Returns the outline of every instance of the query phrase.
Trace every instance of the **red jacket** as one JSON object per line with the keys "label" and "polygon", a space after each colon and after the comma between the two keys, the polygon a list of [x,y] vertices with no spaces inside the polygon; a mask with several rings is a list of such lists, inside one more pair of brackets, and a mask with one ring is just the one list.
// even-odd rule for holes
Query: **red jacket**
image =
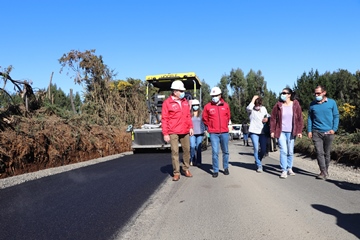
{"label": "red jacket", "polygon": [[186,99],[184,98],[180,100],[181,105],[177,102],[170,96],[163,102],[162,107],[162,115],[161,119],[162,125],[162,131],[163,135],[176,134],[188,134],[191,128],[193,128],[192,121],[190,115],[190,108],[188,103]]}
{"label": "red jacket", "polygon": [[[274,133],[274,138],[279,138],[282,130],[282,105],[283,103],[279,101],[274,106],[272,110],[270,121],[270,133]],[[293,119],[292,124],[293,126],[292,131],[292,135],[295,136],[298,134],[302,133],[303,128],[304,126],[302,112],[301,106],[297,100],[294,100],[292,110],[293,108]]]}
{"label": "red jacket", "polygon": [[210,133],[222,133],[229,132],[228,123],[229,125],[230,118],[230,116],[231,118],[229,105],[221,99],[220,98],[220,103],[216,104],[212,102],[207,103],[204,108],[202,115],[203,123],[207,126],[208,130],[206,130]]}

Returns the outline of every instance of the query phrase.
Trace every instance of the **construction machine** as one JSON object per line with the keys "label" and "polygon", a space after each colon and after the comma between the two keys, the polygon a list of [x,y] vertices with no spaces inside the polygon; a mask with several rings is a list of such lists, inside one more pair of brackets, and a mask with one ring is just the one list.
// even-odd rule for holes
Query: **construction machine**
{"label": "construction machine", "polygon": [[[197,75],[193,72],[187,72],[185,73],[174,73],[151,75],[146,76],[146,103],[148,108],[149,118],[148,122],[140,127],[142,128],[134,128],[130,125],[127,130],[132,132],[132,149],[134,153],[148,149],[163,149],[170,148],[170,144],[164,141],[161,126],[161,118],[162,104],[166,98],[172,93],[170,88],[173,81],[178,80],[182,81],[186,90],[185,97],[191,104],[191,100],[197,98],[201,103],[201,82]],[[149,86],[151,85],[159,90],[151,96],[149,96]]]}

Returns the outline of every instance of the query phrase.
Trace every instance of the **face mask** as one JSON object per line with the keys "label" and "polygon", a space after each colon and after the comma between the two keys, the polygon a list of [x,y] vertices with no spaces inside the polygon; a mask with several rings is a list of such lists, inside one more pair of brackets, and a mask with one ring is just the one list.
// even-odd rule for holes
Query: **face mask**
{"label": "face mask", "polygon": [[199,106],[193,106],[193,110],[195,110],[195,111],[199,109]]}
{"label": "face mask", "polygon": [[212,101],[215,103],[219,102],[219,97],[212,97]]}
{"label": "face mask", "polygon": [[259,111],[261,107],[259,106],[255,106],[254,109],[258,111],[258,109]]}
{"label": "face mask", "polygon": [[316,101],[320,102],[323,98],[323,96],[316,96],[315,99],[316,97]]}
{"label": "face mask", "polygon": [[286,101],[287,98],[286,94],[281,94],[281,96],[280,97],[282,101]]}
{"label": "face mask", "polygon": [[185,93],[183,92],[181,92],[179,96],[180,100],[181,99],[185,97]]}

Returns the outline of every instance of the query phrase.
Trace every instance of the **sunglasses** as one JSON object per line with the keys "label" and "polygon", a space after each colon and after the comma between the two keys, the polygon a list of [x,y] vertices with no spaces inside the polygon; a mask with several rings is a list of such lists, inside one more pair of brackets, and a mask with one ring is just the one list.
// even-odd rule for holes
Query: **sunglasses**
{"label": "sunglasses", "polygon": [[314,95],[320,95],[324,92],[315,92]]}
{"label": "sunglasses", "polygon": [[282,92],[280,93],[285,95],[286,94],[291,94],[287,92]]}

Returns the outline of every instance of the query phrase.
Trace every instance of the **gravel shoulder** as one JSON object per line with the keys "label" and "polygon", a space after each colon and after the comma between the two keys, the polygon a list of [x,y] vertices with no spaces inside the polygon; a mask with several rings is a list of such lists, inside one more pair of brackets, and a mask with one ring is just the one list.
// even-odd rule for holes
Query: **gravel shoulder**
{"label": "gravel shoulder", "polygon": [[[331,161],[329,168],[329,176],[330,174],[329,180],[332,180],[342,182],[346,182],[352,184],[360,184],[360,169],[356,169],[353,167],[347,166],[343,164],[338,164],[333,161]],[[305,157],[297,153],[294,157],[294,166],[313,173],[319,173],[319,168],[316,159],[312,159],[308,157]],[[278,151],[269,153],[269,156],[276,159],[280,159],[280,153],[281,152]]]}

